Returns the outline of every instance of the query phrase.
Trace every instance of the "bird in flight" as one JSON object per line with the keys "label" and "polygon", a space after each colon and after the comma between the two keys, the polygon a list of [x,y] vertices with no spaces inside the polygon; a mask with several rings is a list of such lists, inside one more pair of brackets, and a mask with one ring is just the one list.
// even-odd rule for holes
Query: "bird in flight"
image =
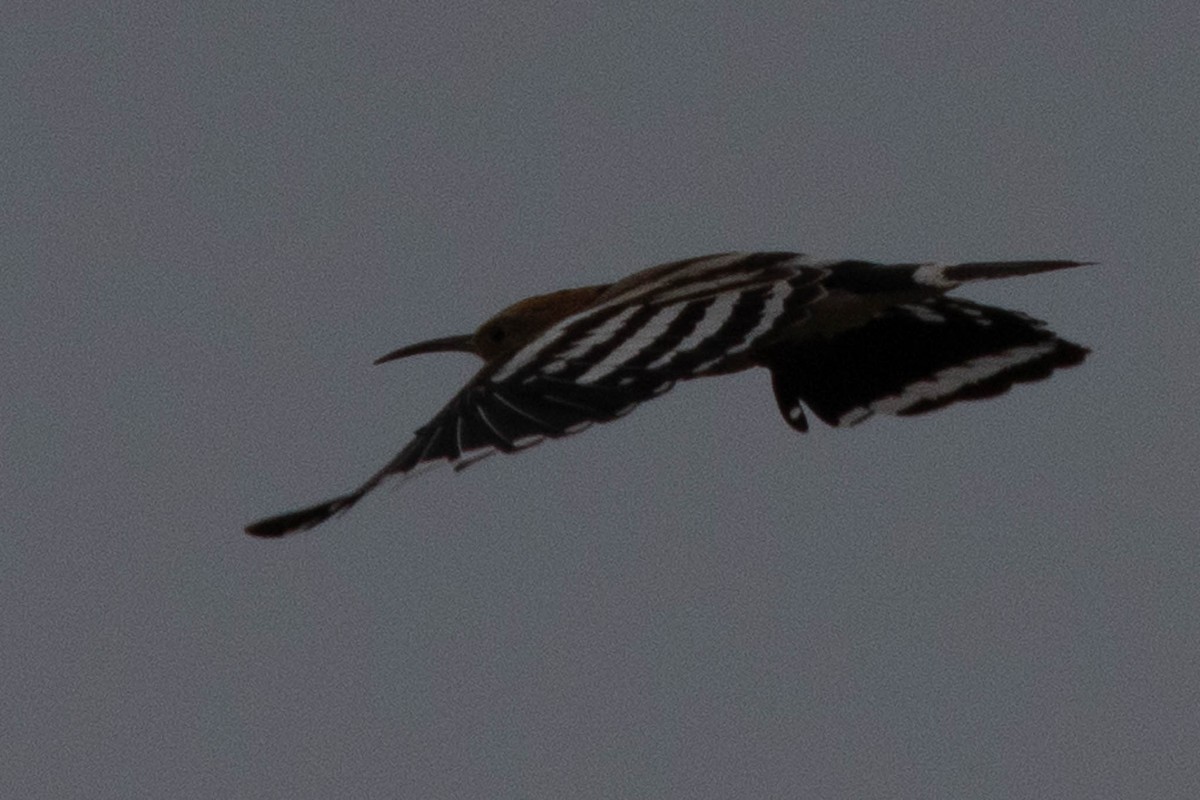
{"label": "bird in flight", "polygon": [[799,433],[809,429],[804,406],[825,423],[841,427],[857,424],[875,414],[916,415],[961,401],[997,396],[1015,384],[1046,379],[1054,370],[1082,363],[1089,350],[1055,336],[1042,322],[1021,313],[945,296],[965,282],[1033,274],[1086,265],[1075,261],[1032,261],[884,264],[850,260],[824,261],[791,252],[718,253],[655,266],[612,283],[564,290],[527,298],[500,311],[471,334],[434,339],[400,348],[376,360],[377,364],[422,353],[453,351],[472,353],[483,359],[483,367],[390,462],[354,490],[314,506],[257,521],[246,527],[246,533],[269,538],[311,528],[348,509],[388,477],[408,473],[423,464],[446,461],[458,471],[495,452],[511,453],[615,419],[681,381],[763,367],[770,372],[776,402],[785,422]]}

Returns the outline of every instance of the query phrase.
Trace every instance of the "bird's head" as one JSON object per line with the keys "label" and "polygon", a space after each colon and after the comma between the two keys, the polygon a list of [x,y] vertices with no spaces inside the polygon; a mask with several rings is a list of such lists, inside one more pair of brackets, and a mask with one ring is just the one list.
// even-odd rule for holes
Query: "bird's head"
{"label": "bird's head", "polygon": [[377,359],[374,363],[379,364],[417,354],[436,352],[467,352],[477,355],[490,365],[508,358],[557,322],[591,305],[609,285],[599,285],[557,291],[524,299],[507,307],[482,324],[473,334],[446,337],[424,341],[397,349]]}

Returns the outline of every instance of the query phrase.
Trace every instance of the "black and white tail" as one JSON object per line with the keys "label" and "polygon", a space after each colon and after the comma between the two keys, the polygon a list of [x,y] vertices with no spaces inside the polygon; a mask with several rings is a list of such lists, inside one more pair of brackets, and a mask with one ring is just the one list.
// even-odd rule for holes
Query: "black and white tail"
{"label": "black and white tail", "polygon": [[939,409],[959,401],[988,398],[1004,393],[1015,384],[1047,379],[1055,370],[1081,364],[1089,350],[1055,336],[1043,323],[1022,313],[941,296],[888,308],[862,326],[832,336],[782,344],[770,349],[763,363],[771,370],[774,392],[785,421],[799,430],[806,430],[801,401],[828,425],[851,426],[877,414],[915,415]]}

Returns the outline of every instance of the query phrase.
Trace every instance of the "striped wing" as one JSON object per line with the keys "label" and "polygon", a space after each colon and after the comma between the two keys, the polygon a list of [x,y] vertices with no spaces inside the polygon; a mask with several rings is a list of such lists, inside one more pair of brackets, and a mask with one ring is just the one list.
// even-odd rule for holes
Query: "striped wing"
{"label": "striped wing", "polygon": [[597,304],[557,323],[502,363],[488,365],[425,426],[393,460],[354,491],[313,506],[255,522],[245,529],[253,535],[272,537],[310,528],[349,508],[390,476],[409,473],[422,464],[445,461],[460,470],[496,452],[514,452],[621,417],[644,401],[666,392],[678,381],[752,365],[751,346],[806,318],[809,306],[826,294],[821,281],[829,272],[803,256],[791,253],[726,254],[658,266],[611,286]]}
{"label": "striped wing", "polygon": [[577,433],[595,423],[611,421],[628,413],[640,403],[666,392],[678,381],[751,366],[751,348],[774,332],[806,318],[808,306],[825,294],[820,282],[827,272],[792,254],[757,254],[741,263],[737,272],[724,255],[704,273],[666,276],[653,292],[622,295],[559,322],[505,362],[485,368],[428,424],[380,475],[409,471],[424,462],[447,460],[459,470],[496,451],[515,452],[545,440]]}

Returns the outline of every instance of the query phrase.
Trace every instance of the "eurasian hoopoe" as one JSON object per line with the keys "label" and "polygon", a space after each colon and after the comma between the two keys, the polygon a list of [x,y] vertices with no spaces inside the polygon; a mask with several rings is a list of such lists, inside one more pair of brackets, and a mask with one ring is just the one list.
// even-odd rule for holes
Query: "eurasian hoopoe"
{"label": "eurasian hoopoe", "polygon": [[252,535],[272,537],[312,527],[349,508],[389,476],[410,472],[420,464],[445,460],[460,470],[495,452],[514,452],[618,418],[682,380],[733,372],[760,365],[770,370],[776,402],[787,424],[803,433],[808,427],[802,404],[831,426],[855,425],[876,413],[911,415],[934,410],[958,401],[996,396],[1017,383],[1041,380],[1057,369],[1081,363],[1089,350],[1055,336],[1041,322],[1020,313],[943,296],[963,282],[1031,274],[1084,265],[1073,260],[884,265],[858,261],[821,261],[790,252],[722,253],[655,266],[610,284],[570,289],[525,299],[499,312],[472,334],[431,340],[401,348],[376,360],[380,363],[421,353],[452,351],[475,353],[485,365],[391,462],[352,492],[311,507],[255,522],[245,529]]}

